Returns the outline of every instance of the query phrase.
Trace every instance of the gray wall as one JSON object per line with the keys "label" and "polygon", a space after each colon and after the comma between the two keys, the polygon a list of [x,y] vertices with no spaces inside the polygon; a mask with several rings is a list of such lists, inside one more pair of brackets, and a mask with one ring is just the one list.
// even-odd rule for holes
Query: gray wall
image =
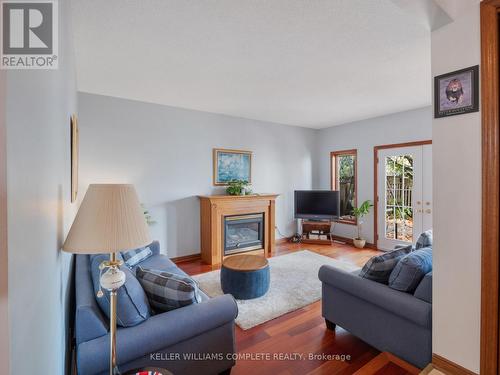
{"label": "gray wall", "polygon": [[59,251],[74,214],[76,207],[70,204],[70,134],[69,121],[71,113],[76,112],[76,95],[69,10],[69,1],[59,1],[59,70],[49,71],[8,71],[7,76],[6,120],[7,130],[8,253],[8,283],[10,330],[10,362],[12,374],[64,374],[65,368],[68,331],[71,255]]}
{"label": "gray wall", "polygon": [[[428,140],[432,138],[432,107],[423,108],[355,122],[320,130],[318,136],[317,154],[315,158],[318,162],[315,171],[314,185],[322,189],[330,189],[330,152],[351,149],[357,149],[358,160],[357,185],[358,189],[357,196],[359,202],[369,199],[374,201],[373,193],[374,189],[374,172],[373,163],[374,146],[388,144],[399,143],[422,140]],[[374,239],[374,219],[373,210],[364,220],[363,233],[369,242],[373,243]],[[356,229],[355,225],[338,224],[334,231],[339,235],[350,238],[354,237]]]}
{"label": "gray wall", "polygon": [[80,190],[83,194],[91,182],[123,182],[135,184],[142,201],[149,209],[157,224],[151,227],[152,236],[161,242],[163,250],[167,250],[171,258],[200,252],[198,195],[221,193],[224,189],[212,187],[212,148],[222,148],[250,150],[254,152],[253,165],[253,191],[263,193],[279,193],[276,209],[276,221],[281,233],[288,235],[293,234],[293,190],[298,189],[310,189],[312,185],[312,169],[316,137],[315,130],[269,123],[128,100],[84,93],[79,93],[81,148]]}

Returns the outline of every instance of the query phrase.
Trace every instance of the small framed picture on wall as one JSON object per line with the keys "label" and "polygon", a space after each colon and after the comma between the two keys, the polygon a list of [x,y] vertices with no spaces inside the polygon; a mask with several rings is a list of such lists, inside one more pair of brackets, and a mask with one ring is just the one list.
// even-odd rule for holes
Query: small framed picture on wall
{"label": "small framed picture on wall", "polygon": [[479,65],[470,67],[434,77],[434,106],[435,118],[438,118],[457,115],[479,111]]}
{"label": "small framed picture on wall", "polygon": [[77,115],[73,114],[70,120],[70,127],[71,167],[71,203],[75,202],[77,198],[78,188],[78,183],[79,151],[79,133]]}

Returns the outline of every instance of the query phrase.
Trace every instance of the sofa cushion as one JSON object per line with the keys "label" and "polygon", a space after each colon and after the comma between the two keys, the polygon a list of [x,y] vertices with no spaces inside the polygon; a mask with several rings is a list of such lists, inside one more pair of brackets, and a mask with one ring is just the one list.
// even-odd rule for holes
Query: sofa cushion
{"label": "sofa cushion", "polygon": [[146,259],[152,256],[153,253],[149,247],[145,247],[141,248],[128,251],[121,252],[122,257],[127,267],[131,268],[137,265]]}
{"label": "sofa cushion", "polygon": [[398,263],[392,272],[389,279],[389,287],[404,292],[413,293],[421,281],[425,274],[426,274],[432,270],[432,248],[426,247],[414,251],[402,258]]}
{"label": "sofa cushion", "polygon": [[382,283],[387,284],[392,271],[400,259],[412,251],[412,246],[408,244],[408,246],[391,251],[384,254],[372,257],[363,267],[359,275],[361,277]]}
{"label": "sofa cushion", "polygon": [[431,303],[432,303],[432,271],[431,271],[424,276],[415,291],[414,296],[426,302]]}
{"label": "sofa cushion", "polygon": [[[126,267],[120,267],[127,277],[125,283],[117,292],[117,324],[124,327],[129,327],[134,326],[146,320],[150,317],[150,309],[147,297],[140,284],[133,273]],[[91,270],[94,292],[96,296],[100,288],[100,273],[99,266],[102,261],[109,259],[108,255],[101,255],[92,257],[91,262]],[[110,314],[110,297],[109,292],[103,289],[104,295],[100,298],[96,297],[97,302],[105,315],[109,318]]]}
{"label": "sofa cushion", "polygon": [[149,269],[139,266],[136,270],[136,274],[139,281],[143,287],[149,299],[150,305],[157,311],[168,311],[193,304],[201,302],[201,298],[198,287],[195,281],[188,277],[165,271]]}
{"label": "sofa cushion", "polygon": [[428,247],[432,248],[433,238],[433,234],[432,230],[429,230],[422,233],[417,240],[416,245],[416,249],[419,249]]}

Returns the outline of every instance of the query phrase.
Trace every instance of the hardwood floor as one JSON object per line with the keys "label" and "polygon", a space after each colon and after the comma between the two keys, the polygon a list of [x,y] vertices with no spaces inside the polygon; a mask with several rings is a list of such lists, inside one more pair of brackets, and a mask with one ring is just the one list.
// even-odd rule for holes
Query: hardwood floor
{"label": "hardwood floor", "polygon": [[[401,363],[391,361],[387,355],[378,351],[339,327],[333,332],[327,330],[321,314],[321,303],[320,301],[245,331],[236,326],[236,343],[238,352],[241,357],[232,371],[232,375],[254,374],[265,375],[274,375],[337,374],[341,375],[358,374],[389,374],[400,375],[418,373],[408,368],[401,367]],[[335,243],[333,246],[325,245],[278,243],[273,257],[305,249],[349,263],[361,266],[371,257],[380,252],[370,249],[357,249],[349,245]],[[178,263],[178,266],[191,275],[207,272],[217,268],[203,263],[200,259]],[[341,356],[351,358],[342,360]]]}

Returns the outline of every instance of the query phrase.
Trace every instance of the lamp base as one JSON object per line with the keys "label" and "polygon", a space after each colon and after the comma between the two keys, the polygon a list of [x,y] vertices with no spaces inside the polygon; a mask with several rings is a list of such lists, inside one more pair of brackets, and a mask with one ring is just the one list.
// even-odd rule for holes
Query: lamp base
{"label": "lamp base", "polygon": [[115,291],[125,284],[126,277],[125,273],[119,269],[119,266],[111,266],[106,272],[101,275],[100,279],[100,283],[101,287],[109,291]]}
{"label": "lamp base", "polygon": [[116,355],[116,314],[117,296],[117,292],[117,290],[110,291],[110,375],[120,375],[119,368],[118,370]]}
{"label": "lamp base", "polygon": [[[120,260],[116,260],[116,253],[110,253],[110,260],[102,262],[99,267],[102,271],[107,268],[106,272],[102,273],[100,279],[100,286],[110,292],[110,352],[109,375],[121,375],[117,365],[116,354],[116,321],[117,299],[117,290],[125,283],[126,277],[125,273],[118,268],[124,263]],[[102,297],[102,292],[101,289],[98,293],[98,297]]]}

